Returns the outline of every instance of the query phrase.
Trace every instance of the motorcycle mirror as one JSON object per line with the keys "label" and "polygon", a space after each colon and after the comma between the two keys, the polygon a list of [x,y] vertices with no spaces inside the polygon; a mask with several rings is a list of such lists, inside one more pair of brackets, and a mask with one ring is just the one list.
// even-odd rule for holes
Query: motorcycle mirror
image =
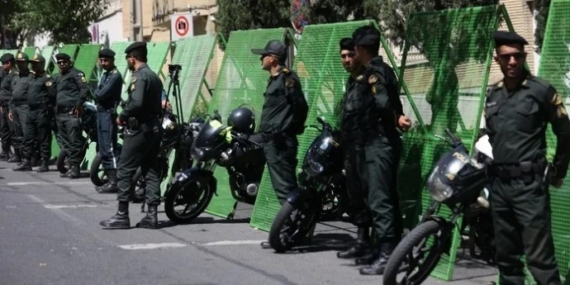
{"label": "motorcycle mirror", "polygon": [[434,136],[440,140],[441,140],[449,144],[449,140],[446,138],[440,135],[435,134]]}
{"label": "motorcycle mirror", "polygon": [[317,120],[319,123],[324,125],[325,123],[324,119],[323,118],[319,116],[318,118],[317,116]]}
{"label": "motorcycle mirror", "polygon": [[319,131],[321,131],[320,127],[316,125],[310,125],[309,127],[313,128]]}

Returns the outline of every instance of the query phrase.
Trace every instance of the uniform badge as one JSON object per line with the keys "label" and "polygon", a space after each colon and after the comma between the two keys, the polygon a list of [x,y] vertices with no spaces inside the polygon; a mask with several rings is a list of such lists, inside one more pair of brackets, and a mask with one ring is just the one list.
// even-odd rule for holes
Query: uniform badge
{"label": "uniform badge", "polygon": [[23,57],[22,53],[18,53],[18,59],[22,59]]}
{"label": "uniform badge", "polygon": [[356,77],[357,82],[358,81],[362,81],[363,77],[363,75],[360,75]]}
{"label": "uniform badge", "polygon": [[129,90],[131,92],[135,90],[135,83],[137,79],[137,78],[133,76],[131,80],[131,84]]}
{"label": "uniform badge", "polygon": [[555,94],[551,102],[555,106],[557,106],[556,113],[558,118],[562,118],[567,116],[567,112],[564,105],[561,97],[557,94]]}
{"label": "uniform badge", "polygon": [[44,84],[48,87],[51,87],[52,86],[52,82],[50,81],[48,81]]}
{"label": "uniform badge", "polygon": [[35,60],[39,57],[38,56],[36,53],[32,59]]}
{"label": "uniform badge", "polygon": [[293,79],[289,78],[286,80],[285,86],[286,84],[286,87],[290,88],[294,86],[294,82]]}
{"label": "uniform badge", "polygon": [[373,84],[377,82],[378,80],[378,78],[373,74],[374,75],[370,75],[368,79],[368,82],[371,84]]}

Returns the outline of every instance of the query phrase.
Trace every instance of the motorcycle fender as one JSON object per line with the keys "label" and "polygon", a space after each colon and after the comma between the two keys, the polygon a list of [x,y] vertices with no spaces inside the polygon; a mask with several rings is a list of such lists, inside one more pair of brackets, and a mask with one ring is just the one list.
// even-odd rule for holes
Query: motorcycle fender
{"label": "motorcycle fender", "polygon": [[302,189],[296,189],[288,194],[287,198],[287,202],[293,206],[293,207],[298,208],[303,201],[304,199],[303,191],[300,190]]}
{"label": "motorcycle fender", "polygon": [[441,229],[441,236],[444,241],[442,245],[442,251],[449,255],[450,254],[452,242],[453,234],[454,227],[444,218],[439,216],[430,216],[425,219],[425,221],[427,221],[431,220],[435,221],[440,225]]}
{"label": "motorcycle fender", "polygon": [[202,183],[209,183],[216,194],[217,192],[217,181],[212,172],[201,169],[196,167],[191,168],[186,170],[182,172],[177,172],[174,176],[172,182],[173,185],[179,184],[183,184],[190,179],[194,179],[199,181]]}

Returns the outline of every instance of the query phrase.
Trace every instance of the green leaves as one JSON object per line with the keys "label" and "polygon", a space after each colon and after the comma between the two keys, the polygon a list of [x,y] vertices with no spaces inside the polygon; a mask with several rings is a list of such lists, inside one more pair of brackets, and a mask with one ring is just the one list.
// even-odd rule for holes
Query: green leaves
{"label": "green leaves", "polygon": [[[63,42],[67,44],[75,44],[88,42],[90,38],[90,34],[87,29],[90,24],[101,17],[105,8],[105,0],[43,0],[39,1],[35,0],[0,0],[3,8],[0,14],[4,17],[7,28],[16,32],[23,38],[27,36],[48,33],[52,34],[52,41],[55,43]],[[4,7],[10,7],[9,11],[5,11]],[[5,2],[10,3],[5,6]]]}

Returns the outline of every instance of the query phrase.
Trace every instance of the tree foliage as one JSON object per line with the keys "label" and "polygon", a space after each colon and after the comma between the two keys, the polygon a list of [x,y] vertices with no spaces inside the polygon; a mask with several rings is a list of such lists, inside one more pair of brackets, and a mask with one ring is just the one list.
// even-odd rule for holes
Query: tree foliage
{"label": "tree foliage", "polygon": [[[88,25],[101,17],[106,7],[106,0],[101,0],[0,0],[2,8],[0,14],[4,18],[5,27],[17,34],[21,43],[26,37],[46,33],[50,34],[53,43],[58,43],[62,42],[68,44],[84,43],[90,41],[90,34],[88,30]],[[4,7],[11,7],[5,11]]]}
{"label": "tree foliage", "polygon": [[536,24],[536,28],[534,33],[536,50],[539,54],[541,51],[544,38],[544,34],[546,29],[547,20],[549,13],[549,9],[551,0],[535,0],[535,8],[536,12],[535,16]]}

